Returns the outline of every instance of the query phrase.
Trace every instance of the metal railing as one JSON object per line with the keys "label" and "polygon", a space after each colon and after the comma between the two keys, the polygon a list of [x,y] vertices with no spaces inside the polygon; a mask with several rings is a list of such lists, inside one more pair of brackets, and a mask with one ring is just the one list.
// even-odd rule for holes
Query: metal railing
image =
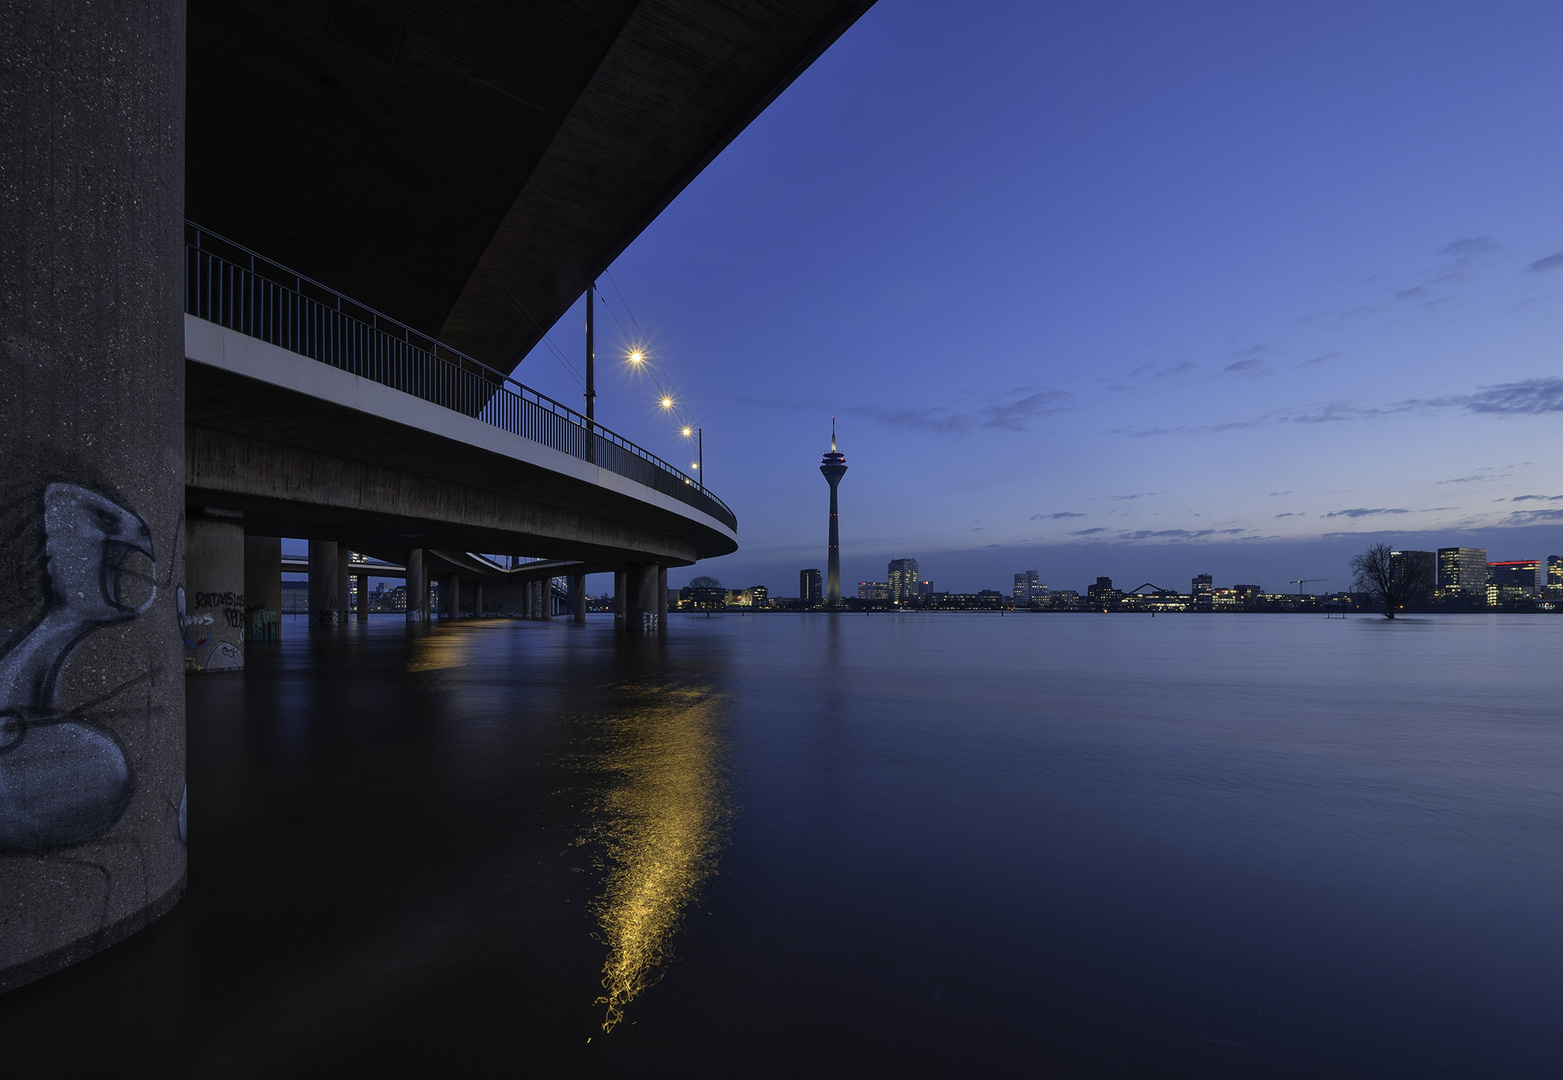
{"label": "metal railing", "polygon": [[573,410],[466,355],[192,223],[185,222],[185,312],[195,316],[447,408],[619,474],[683,502],[736,530],[736,516],[723,502],[678,469]]}

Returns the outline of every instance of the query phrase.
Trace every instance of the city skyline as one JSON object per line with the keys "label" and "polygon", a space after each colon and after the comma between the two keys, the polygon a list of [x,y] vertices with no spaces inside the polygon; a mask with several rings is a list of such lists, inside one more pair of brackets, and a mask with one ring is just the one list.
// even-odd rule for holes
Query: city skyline
{"label": "city skyline", "polygon": [[[705,479],[740,517],[741,549],[707,568],[720,577],[776,580],[818,560],[817,484],[789,464],[816,453],[817,419],[837,413],[854,448],[852,512],[843,524],[844,580],[876,579],[885,560],[916,549],[954,589],[1002,583],[1017,565],[1116,563],[1185,563],[1179,544],[1206,550],[1205,564],[1241,578],[1344,577],[1350,552],[1375,540],[1416,547],[1429,534],[1495,550],[1556,550],[1563,503],[1545,464],[1563,447],[1555,347],[1563,331],[1563,214],[1550,189],[1563,160],[1554,114],[1563,83],[1545,44],[1563,34],[1563,12],[1512,7],[1419,9],[1415,20],[1389,9],[1216,7],[1186,12],[1123,5],[1064,11],[992,4],[953,24],[936,4],[874,7],[617,260],[603,292],[632,335],[642,331],[705,435]],[[684,449],[640,384],[612,361],[616,324],[599,318],[599,418],[673,461]],[[568,402],[580,393],[551,355],[538,352],[517,374]],[[554,345],[576,355],[580,307],[552,329]]]}

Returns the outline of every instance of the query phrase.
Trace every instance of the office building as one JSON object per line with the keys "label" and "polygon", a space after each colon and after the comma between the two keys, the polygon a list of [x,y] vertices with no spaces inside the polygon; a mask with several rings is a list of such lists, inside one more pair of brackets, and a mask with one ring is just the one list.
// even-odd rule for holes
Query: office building
{"label": "office building", "polygon": [[889,601],[891,597],[891,585],[887,582],[859,582],[857,593],[857,599],[871,601]]}
{"label": "office building", "polygon": [[917,559],[904,558],[892,560],[889,564],[887,575],[891,600],[896,603],[905,603],[916,597],[919,578],[919,565]]}
{"label": "office building", "polygon": [[823,598],[823,581],[821,571],[816,568],[800,570],[799,598],[806,606],[820,603]]}
{"label": "office building", "polygon": [[1213,590],[1213,579],[1211,574],[1199,574],[1192,579],[1190,598],[1192,607],[1194,611],[1208,612],[1212,610],[1214,601]]}
{"label": "office building", "polygon": [[1533,597],[1539,594],[1545,574],[1541,561],[1537,559],[1486,563],[1489,589],[1496,588],[1498,600],[1512,600],[1524,597]]}
{"label": "office building", "polygon": [[1422,597],[1433,593],[1436,584],[1437,558],[1434,552],[1427,551],[1397,550],[1390,553],[1390,573],[1392,585],[1409,585],[1408,597]]}
{"label": "office building", "polygon": [[1435,585],[1438,595],[1445,597],[1460,597],[1485,602],[1487,595],[1487,572],[1486,549],[1456,547],[1437,549],[1437,577]]}
{"label": "office building", "polygon": [[1038,572],[1034,570],[1028,570],[1015,574],[1012,598],[1017,606],[1024,606],[1028,604],[1034,599],[1039,598],[1039,591],[1045,596],[1046,586],[1040,585]]}

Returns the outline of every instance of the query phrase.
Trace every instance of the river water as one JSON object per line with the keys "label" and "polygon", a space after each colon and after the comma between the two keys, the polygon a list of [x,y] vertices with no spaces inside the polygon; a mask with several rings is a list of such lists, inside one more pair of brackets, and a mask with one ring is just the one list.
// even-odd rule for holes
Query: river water
{"label": "river water", "polygon": [[162,923],[79,967],[0,999],[0,1042],[15,1061],[41,1054],[63,1075],[138,1063],[176,1075],[689,1075],[1302,1077],[1555,1076],[1563,1059],[1563,620],[1539,616],[1327,619],[1300,615],[754,615],[674,616],[663,638],[615,635],[609,623],[466,622],[409,637],[394,620],[312,634],[288,622],[281,645],[254,651],[248,672],[189,681],[191,890]]}

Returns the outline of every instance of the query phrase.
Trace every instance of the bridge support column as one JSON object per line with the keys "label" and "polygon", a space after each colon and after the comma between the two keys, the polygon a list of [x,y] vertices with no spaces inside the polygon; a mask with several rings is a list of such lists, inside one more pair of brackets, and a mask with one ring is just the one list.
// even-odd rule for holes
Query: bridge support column
{"label": "bridge support column", "polygon": [[369,622],[370,595],[369,590],[369,577],[367,573],[355,575],[357,597],[356,622]]}
{"label": "bridge support column", "polygon": [[657,564],[636,562],[628,564],[625,571],[625,606],[624,629],[630,632],[652,631],[658,627],[654,597],[657,579]]}
{"label": "bridge support column", "polygon": [[405,559],[406,574],[405,591],[406,603],[405,616],[409,625],[422,622],[423,604],[419,600],[420,593],[426,595],[427,590],[424,586],[423,559],[423,549],[410,548]]}
{"label": "bridge support column", "polygon": [[460,575],[453,573],[448,576],[446,587],[446,606],[448,619],[455,620],[460,617]]}
{"label": "bridge support column", "polygon": [[533,612],[532,591],[530,582],[523,582],[521,588],[521,614],[523,618],[532,618]]}
{"label": "bridge support column", "polygon": [[572,613],[574,621],[581,623],[586,621],[587,608],[586,595],[586,574],[576,574],[571,576]]}
{"label": "bridge support column", "polygon": [[665,630],[667,625],[667,615],[669,608],[667,580],[667,567],[659,564],[657,568],[656,580],[656,602],[655,607],[658,614],[658,624],[659,630]]}
{"label": "bridge support column", "polygon": [[[184,580],[182,231],[184,147],[185,4],[180,0],[108,0],[97,4],[0,4],[0,41],[5,42],[5,107],[0,110],[0,161],[7,163],[0,198],[0,370],[0,457],[9,487],[0,573],[8,583],[30,582],[32,595],[8,595],[17,627],[29,626],[53,602],[69,613],[77,638],[22,633],[0,647],[0,712],[8,713],[6,751],[0,759],[0,839],[0,992],[24,984],[114,944],[169,910],[185,887],[185,691],[176,595]],[[39,795],[30,812],[17,801],[25,790]],[[76,722],[76,710],[90,707],[95,726]]]}
{"label": "bridge support column", "polygon": [[310,616],[312,624],[318,627],[333,627],[337,625],[339,596],[338,543],[331,541],[318,541],[312,540],[308,542]]}
{"label": "bridge support column", "polygon": [[626,599],[627,569],[619,569],[614,572],[613,608],[615,624],[615,629],[622,630],[626,628],[627,622]]}
{"label": "bridge support column", "polygon": [[281,591],[281,538],[246,535],[244,539],[244,593],[247,616],[246,639],[248,643],[274,642],[280,638]]}
{"label": "bridge support column", "polygon": [[229,517],[192,516],[186,523],[186,566],[181,617],[185,648],[185,671],[195,673],[244,669],[243,631],[245,616],[243,527],[236,515]]}
{"label": "bridge support column", "polygon": [[345,626],[349,620],[351,604],[351,553],[345,544],[338,544],[337,561],[337,626]]}
{"label": "bridge support column", "polygon": [[473,618],[482,618],[484,613],[484,606],[483,583],[480,579],[474,582],[473,599]]}
{"label": "bridge support column", "polygon": [[540,617],[545,620],[551,620],[553,616],[554,597],[553,578],[548,578],[539,582],[539,603]]}

